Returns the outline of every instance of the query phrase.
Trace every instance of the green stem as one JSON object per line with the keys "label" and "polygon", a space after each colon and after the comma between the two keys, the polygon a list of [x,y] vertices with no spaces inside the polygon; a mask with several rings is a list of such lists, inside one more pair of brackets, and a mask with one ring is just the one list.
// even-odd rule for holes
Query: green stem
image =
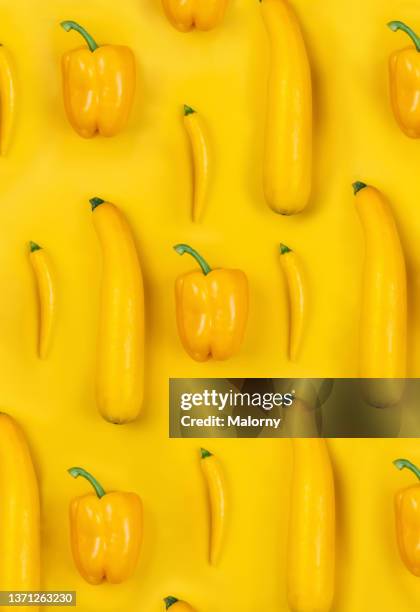
{"label": "green stem", "polygon": [[105,202],[104,200],[98,197],[94,197],[89,200],[90,203],[92,208],[92,211],[94,211],[97,207]]}
{"label": "green stem", "polygon": [[354,191],[354,195],[357,195],[358,192],[367,187],[368,186],[364,183],[359,181],[357,181],[352,184],[352,186]]}
{"label": "green stem", "polygon": [[191,107],[187,105],[184,105],[184,116],[187,116],[196,113],[196,111]]}
{"label": "green stem", "polygon": [[29,244],[30,251],[31,253],[37,251],[37,250],[41,250],[42,247],[36,243],[32,241],[30,241]]}
{"label": "green stem", "polygon": [[66,32],[73,30],[77,31],[85,40],[91,52],[93,52],[98,49],[99,46],[90,34],[81,26],[77,23],[73,21],[64,21],[60,24]]}
{"label": "green stem", "polygon": [[166,606],[166,610],[167,610],[173,605],[179,601],[178,599],[172,596],[171,596],[164,598],[164,602]]}
{"label": "green stem", "polygon": [[174,250],[180,255],[187,253],[193,257],[197,262],[200,266],[205,276],[211,272],[211,268],[201,255],[191,247],[185,244],[179,244],[174,246]]}
{"label": "green stem", "polygon": [[417,477],[420,481],[420,469],[415,465],[409,461],[405,459],[398,459],[393,462],[393,463],[397,469],[401,470],[405,468],[406,468],[412,471]]}
{"label": "green stem", "polygon": [[281,255],[285,254],[292,251],[289,247],[282,243],[280,245],[280,251]]}
{"label": "green stem", "polygon": [[209,451],[203,448],[201,448],[201,458],[204,459],[205,459],[212,456],[212,453]]}
{"label": "green stem", "polygon": [[78,467],[73,467],[68,470],[68,472],[73,478],[77,478],[81,476],[87,480],[92,485],[99,499],[106,495],[105,491],[99,482],[88,472],[82,468]]}
{"label": "green stem", "polygon": [[415,46],[417,51],[420,52],[420,37],[408,26],[404,23],[400,21],[392,21],[387,24],[390,29],[394,32],[400,30],[406,33],[410,37],[413,42]]}

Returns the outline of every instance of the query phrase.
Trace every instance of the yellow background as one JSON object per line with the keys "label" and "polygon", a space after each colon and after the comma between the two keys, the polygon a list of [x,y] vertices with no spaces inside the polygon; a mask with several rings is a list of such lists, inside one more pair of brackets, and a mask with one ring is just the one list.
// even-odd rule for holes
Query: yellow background
{"label": "yellow background", "polygon": [[[257,0],[231,0],[224,26],[209,34],[179,34],[167,23],[158,0],[1,0],[0,5],[0,39],[12,52],[18,77],[19,105],[15,138],[8,158],[0,161],[1,403],[22,423],[32,447],[42,489],[43,589],[77,589],[80,612],[159,612],[162,598],[170,593],[189,600],[201,612],[275,612],[285,610],[285,577],[288,496],[291,462],[288,440],[215,440],[209,445],[226,467],[231,504],[229,533],[220,567],[212,570],[206,563],[207,528],[206,499],[198,463],[199,440],[168,440],[168,376],[357,376],[358,317],[363,244],[351,190],[352,180],[366,180],[390,196],[406,249],[410,280],[410,376],[420,371],[420,291],[419,143],[406,138],[397,128],[390,111],[387,88],[387,59],[391,50],[408,44],[403,34],[392,34],[384,25],[391,19],[403,19],[420,30],[420,7],[414,0],[293,1],[304,28],[313,69],[315,100],[315,171],[313,200],[306,213],[295,218],[276,217],[263,202],[261,172],[268,47]],[[401,455],[420,462],[420,444],[415,440],[334,440],[330,445],[337,478],[338,521],[337,612],[413,612],[420,607],[420,582],[403,568],[394,543],[393,492],[413,479],[408,473],[397,473],[390,461]],[[118,428],[101,421],[94,404],[93,381],[101,260],[88,202],[91,196],[102,196],[116,203],[126,212],[137,238],[145,277],[147,306],[147,362],[145,411],[137,424]],[[241,267],[249,275],[252,301],[248,331],[241,355],[228,363],[194,364],[182,350],[175,329],[173,287],[175,277],[193,264],[170,249],[178,241],[190,242],[215,266]],[[65,472],[73,464],[90,469],[108,489],[137,490],[145,504],[145,538],[141,562],[134,579],[122,586],[90,587],[76,574],[69,551],[67,509],[71,497],[89,490],[83,481],[73,481]],[[133,47],[138,65],[138,93],[128,129],[115,139],[83,141],[70,128],[63,113],[60,77],[60,55],[81,43],[76,34],[65,34],[58,25],[63,18],[79,20],[100,42],[121,43]],[[278,241],[286,242],[299,253],[305,264],[310,292],[310,318],[301,361],[292,367],[286,360],[287,316],[284,285],[277,254]],[[209,210],[202,227],[190,223],[191,175],[189,149],[180,116],[183,102],[199,108],[208,123],[214,160]],[[48,249],[55,266],[59,295],[59,313],[51,359],[42,364],[36,357],[36,295],[27,253],[27,240],[35,240]]]}

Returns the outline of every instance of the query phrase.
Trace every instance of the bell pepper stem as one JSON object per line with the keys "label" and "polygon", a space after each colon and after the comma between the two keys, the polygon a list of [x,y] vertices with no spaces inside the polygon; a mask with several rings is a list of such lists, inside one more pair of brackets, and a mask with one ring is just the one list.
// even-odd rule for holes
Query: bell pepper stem
{"label": "bell pepper stem", "polygon": [[390,29],[394,32],[400,30],[406,33],[412,40],[415,46],[417,51],[420,52],[420,37],[408,26],[404,23],[400,21],[392,21],[387,24]]}
{"label": "bell pepper stem", "polygon": [[164,598],[164,602],[167,610],[173,605],[179,601],[176,597],[171,596],[167,596],[169,597]]}
{"label": "bell pepper stem", "polygon": [[88,472],[82,468],[78,467],[73,467],[68,470],[68,472],[73,478],[77,478],[81,476],[87,480],[92,486],[97,494],[98,498],[102,498],[106,494],[105,491],[99,482]]}
{"label": "bell pepper stem", "polygon": [[204,275],[211,273],[211,268],[201,255],[191,247],[185,244],[179,244],[174,246],[174,250],[180,255],[187,253],[193,257],[197,262],[200,266]]}
{"label": "bell pepper stem", "polygon": [[64,21],[59,25],[67,32],[74,30],[78,32],[85,40],[91,52],[93,52],[97,50],[99,46],[90,34],[81,26],[77,23],[73,21]]}
{"label": "bell pepper stem", "polygon": [[393,463],[395,467],[400,470],[406,468],[413,472],[420,481],[420,469],[415,465],[411,462],[405,459],[398,459],[393,462]]}

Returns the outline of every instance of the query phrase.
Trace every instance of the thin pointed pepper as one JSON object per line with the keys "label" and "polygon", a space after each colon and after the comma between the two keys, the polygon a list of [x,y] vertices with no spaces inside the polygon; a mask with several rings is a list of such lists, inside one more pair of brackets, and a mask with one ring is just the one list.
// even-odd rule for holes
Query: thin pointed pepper
{"label": "thin pointed pepper", "polygon": [[60,24],[66,32],[75,31],[81,35],[87,46],[79,48],[64,54],[62,62],[64,102],[67,115],[70,123],[78,134],[85,138],[90,138],[98,134],[107,137],[112,137],[122,131],[128,120],[134,99],[136,75],[134,54],[129,47],[114,45],[99,45],[87,31],[74,21],[64,21]]}
{"label": "thin pointed pepper", "polygon": [[9,149],[15,123],[16,105],[16,92],[15,77],[12,60],[8,51],[3,45],[0,45],[0,100],[1,114],[0,137],[0,152],[2,156],[6,155]]}
{"label": "thin pointed pepper", "polygon": [[398,459],[393,462],[397,469],[402,470],[405,468],[409,470],[416,476],[417,480],[415,483],[396,493],[395,498],[395,506],[396,532],[398,545],[402,561],[410,572],[420,578],[420,470],[418,467],[406,459]]}
{"label": "thin pointed pepper", "polygon": [[56,316],[56,308],[57,304],[56,293],[56,286],[51,263],[47,253],[41,246],[32,241],[29,243],[30,255],[30,259],[36,280],[39,305],[39,311],[38,354],[41,359],[46,359],[49,352],[52,340]]}
{"label": "thin pointed pepper", "polygon": [[170,610],[172,612],[195,612],[194,608],[189,604],[172,596],[167,596],[164,600],[166,610]]}
{"label": "thin pointed pepper", "polygon": [[213,29],[222,22],[229,0],[162,0],[164,10],[169,20],[175,28],[184,33],[188,32],[194,29],[205,31]]}
{"label": "thin pointed pepper", "polygon": [[227,515],[227,501],[226,486],[223,469],[215,456],[208,450],[201,448],[201,465],[207,488],[210,506],[210,536],[209,559],[211,565],[217,565],[222,551],[225,536]]}
{"label": "thin pointed pepper", "polygon": [[180,339],[186,351],[194,360],[203,362],[212,357],[217,360],[226,360],[238,352],[242,342],[246,327],[248,312],[248,283],[246,275],[241,270],[218,269],[212,270],[206,261],[193,249],[188,245],[180,244],[173,247],[180,256],[186,253],[192,256],[199,265],[201,270],[188,273],[177,278],[175,286],[177,323]]}
{"label": "thin pointed pepper", "polygon": [[391,21],[387,26],[394,32],[401,31],[407,34],[413,45],[393,53],[390,58],[389,65],[390,92],[393,111],[396,119],[400,127],[405,134],[412,138],[420,138],[420,38],[411,28],[401,21]]}
{"label": "thin pointed pepper", "polygon": [[290,317],[289,344],[289,357],[292,362],[296,360],[300,349],[304,328],[306,312],[306,286],[304,280],[302,267],[299,259],[291,249],[282,243],[280,246],[281,263],[286,279],[288,291]]}
{"label": "thin pointed pepper", "polygon": [[75,564],[82,577],[90,584],[97,585],[104,581],[115,584],[125,581],[132,576],[137,564],[141,547],[143,532],[143,509],[140,497],[134,493],[112,492],[106,493],[103,487],[89,472],[79,467],[73,467],[67,471],[73,478],[84,477],[94,489],[94,494],[90,494],[74,499],[70,505],[70,526],[72,551]]}
{"label": "thin pointed pepper", "polygon": [[192,215],[193,222],[201,222],[204,213],[206,202],[208,189],[210,168],[209,145],[206,130],[200,115],[193,109],[185,104],[184,109],[184,124],[190,141],[194,171],[194,189]]}

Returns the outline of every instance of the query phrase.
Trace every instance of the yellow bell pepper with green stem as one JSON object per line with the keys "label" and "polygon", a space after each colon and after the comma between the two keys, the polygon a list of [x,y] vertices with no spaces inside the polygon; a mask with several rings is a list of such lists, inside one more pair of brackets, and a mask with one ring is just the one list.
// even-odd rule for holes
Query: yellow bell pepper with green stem
{"label": "yellow bell pepper with green stem", "polygon": [[116,135],[124,128],[128,120],[134,99],[136,75],[135,66],[135,59],[132,50],[126,46],[110,45],[99,46],[89,33],[78,24],[73,21],[64,21],[60,24],[66,32],[74,30],[81,34],[88,46],[76,49],[65,54],[62,61],[64,101],[67,115],[70,123],[78,134],[85,138],[90,138],[98,133],[102,136],[109,137]]}
{"label": "yellow bell pepper with green stem", "polygon": [[390,29],[394,32],[401,30],[407,34],[414,44],[414,47],[407,47],[392,54],[390,58],[389,68],[390,72],[390,84],[391,102],[395,117],[400,127],[405,134],[412,138],[420,138],[420,37],[409,27],[401,21],[393,21],[388,24]]}
{"label": "yellow bell pepper with green stem", "polygon": [[[402,560],[409,571],[416,576],[420,578],[420,482],[415,483],[396,493],[395,500],[396,530],[398,546]],[[408,460],[404,459],[397,459],[393,464],[400,470],[407,468],[420,480],[420,469]]]}
{"label": "yellow bell pepper with green stem", "polygon": [[131,577],[137,565],[141,547],[143,532],[143,512],[141,499],[134,493],[115,492],[105,493],[104,489],[94,477],[82,468],[76,467],[69,469],[69,474],[75,478],[82,476],[91,484],[95,492],[72,500],[70,507],[70,520],[71,542],[72,551],[75,563],[82,577],[90,584],[97,585],[104,581],[115,584],[121,583]]}
{"label": "yellow bell pepper with green stem", "polygon": [[211,30],[222,22],[228,4],[228,0],[163,0],[163,7],[168,18],[174,27],[180,31],[185,33],[195,29],[203,31]]}
{"label": "yellow bell pepper with green stem", "polygon": [[225,360],[237,353],[241,345],[245,331],[248,314],[248,283],[246,275],[240,270],[217,269],[213,271],[206,261],[193,249],[189,245],[179,244],[174,247],[176,252],[181,255],[188,252],[197,262],[202,270],[188,273],[178,278],[175,286],[177,321],[178,329],[181,341],[188,354],[196,361],[203,362],[212,357],[216,360]]}

